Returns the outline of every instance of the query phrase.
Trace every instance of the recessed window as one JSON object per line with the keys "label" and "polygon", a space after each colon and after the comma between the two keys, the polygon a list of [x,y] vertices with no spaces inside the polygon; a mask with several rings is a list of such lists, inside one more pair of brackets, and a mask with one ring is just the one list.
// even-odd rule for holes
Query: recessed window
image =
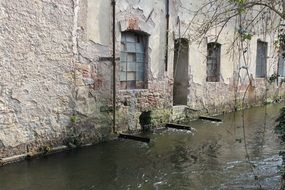
{"label": "recessed window", "polygon": [[257,43],[257,49],[256,66],[256,77],[259,78],[263,78],[267,76],[267,54],[268,44],[269,43],[258,40]]}
{"label": "recessed window", "polygon": [[207,48],[207,76],[206,81],[209,82],[219,82],[220,78],[220,66],[221,48],[221,44],[213,42],[212,43],[208,43]]}
{"label": "recessed window", "polygon": [[189,40],[184,38],[179,38],[174,41],[174,65],[173,74],[174,78],[173,89],[173,105],[187,105],[188,96],[189,80],[188,74],[189,62]]}
{"label": "recessed window", "polygon": [[285,63],[284,58],[285,52],[283,52],[280,56],[279,60],[278,69],[278,73],[280,77],[285,77]]}
{"label": "recessed window", "polygon": [[120,67],[120,85],[121,89],[142,89],[146,88],[146,70],[147,66],[146,61],[146,57],[147,41],[148,37],[145,35],[139,33],[131,32],[123,32],[121,38],[121,44]]}

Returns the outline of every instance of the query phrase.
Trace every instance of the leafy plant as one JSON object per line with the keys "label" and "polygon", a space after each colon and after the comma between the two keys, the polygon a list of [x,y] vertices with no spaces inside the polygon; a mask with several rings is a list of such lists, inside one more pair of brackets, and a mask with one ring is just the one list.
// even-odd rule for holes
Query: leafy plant
{"label": "leafy plant", "polygon": [[278,77],[279,76],[275,73],[274,73],[269,77],[268,81],[271,85]]}
{"label": "leafy plant", "polygon": [[72,116],[71,116],[70,120],[72,124],[75,124],[77,119],[78,118],[74,115]]}
{"label": "leafy plant", "polygon": [[243,41],[247,40],[251,40],[253,35],[253,34],[246,30],[242,28],[240,28],[239,30],[238,28],[238,33],[239,33]]}
{"label": "leafy plant", "polygon": [[280,111],[280,115],[276,120],[276,122],[278,122],[277,126],[275,128],[275,132],[278,134],[282,141],[285,141],[285,107],[283,107],[283,109],[282,107]]}
{"label": "leafy plant", "polygon": [[[285,49],[285,35],[283,31],[282,33],[278,35],[279,43],[281,44],[279,44],[281,49]],[[282,55],[284,58],[284,53]]]}

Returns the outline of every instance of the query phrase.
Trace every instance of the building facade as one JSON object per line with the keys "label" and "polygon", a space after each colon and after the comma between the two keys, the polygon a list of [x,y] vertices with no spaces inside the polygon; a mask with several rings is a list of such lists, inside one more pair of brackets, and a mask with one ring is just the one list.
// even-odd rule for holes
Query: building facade
{"label": "building facade", "polygon": [[[110,139],[116,132],[136,131],[141,129],[143,124],[150,124],[154,126],[160,126],[179,119],[192,118],[200,114],[215,114],[232,111],[246,106],[259,105],[266,101],[279,100],[284,94],[284,88],[279,79],[269,84],[268,80],[274,73],[284,77],[285,64],[279,50],[275,45],[276,33],[265,31],[262,23],[255,28],[255,34],[243,48],[231,48],[234,40],[235,23],[229,23],[221,33],[216,29],[209,30],[204,36],[198,38],[195,24],[191,24],[194,14],[189,10],[199,8],[199,1],[177,0],[115,0],[20,0],[16,2],[1,0],[0,5],[0,66],[1,70],[0,81],[0,158],[70,143],[75,144],[86,144]],[[115,114],[115,126],[112,118]],[[144,119],[150,117],[151,121]]]}

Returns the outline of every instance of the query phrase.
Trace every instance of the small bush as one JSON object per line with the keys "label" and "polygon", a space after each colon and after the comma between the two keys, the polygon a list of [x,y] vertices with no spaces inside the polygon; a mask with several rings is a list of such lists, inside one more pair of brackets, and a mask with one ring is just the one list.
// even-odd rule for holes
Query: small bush
{"label": "small bush", "polygon": [[276,122],[278,122],[277,126],[275,128],[275,132],[278,134],[282,141],[285,141],[285,107],[283,107],[283,109],[282,107],[280,111],[280,115],[276,120]]}

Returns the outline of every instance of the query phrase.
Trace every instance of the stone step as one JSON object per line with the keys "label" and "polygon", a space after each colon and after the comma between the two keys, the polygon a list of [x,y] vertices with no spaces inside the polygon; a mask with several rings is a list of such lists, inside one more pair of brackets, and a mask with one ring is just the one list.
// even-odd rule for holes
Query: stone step
{"label": "stone step", "polygon": [[171,120],[173,121],[180,120],[186,117],[186,111],[185,113],[187,106],[183,105],[178,105],[180,106],[173,106]]}
{"label": "stone step", "polygon": [[174,115],[178,115],[185,114],[185,109],[186,111],[187,106],[181,105],[182,106],[178,105],[180,106],[173,106],[172,113]]}

